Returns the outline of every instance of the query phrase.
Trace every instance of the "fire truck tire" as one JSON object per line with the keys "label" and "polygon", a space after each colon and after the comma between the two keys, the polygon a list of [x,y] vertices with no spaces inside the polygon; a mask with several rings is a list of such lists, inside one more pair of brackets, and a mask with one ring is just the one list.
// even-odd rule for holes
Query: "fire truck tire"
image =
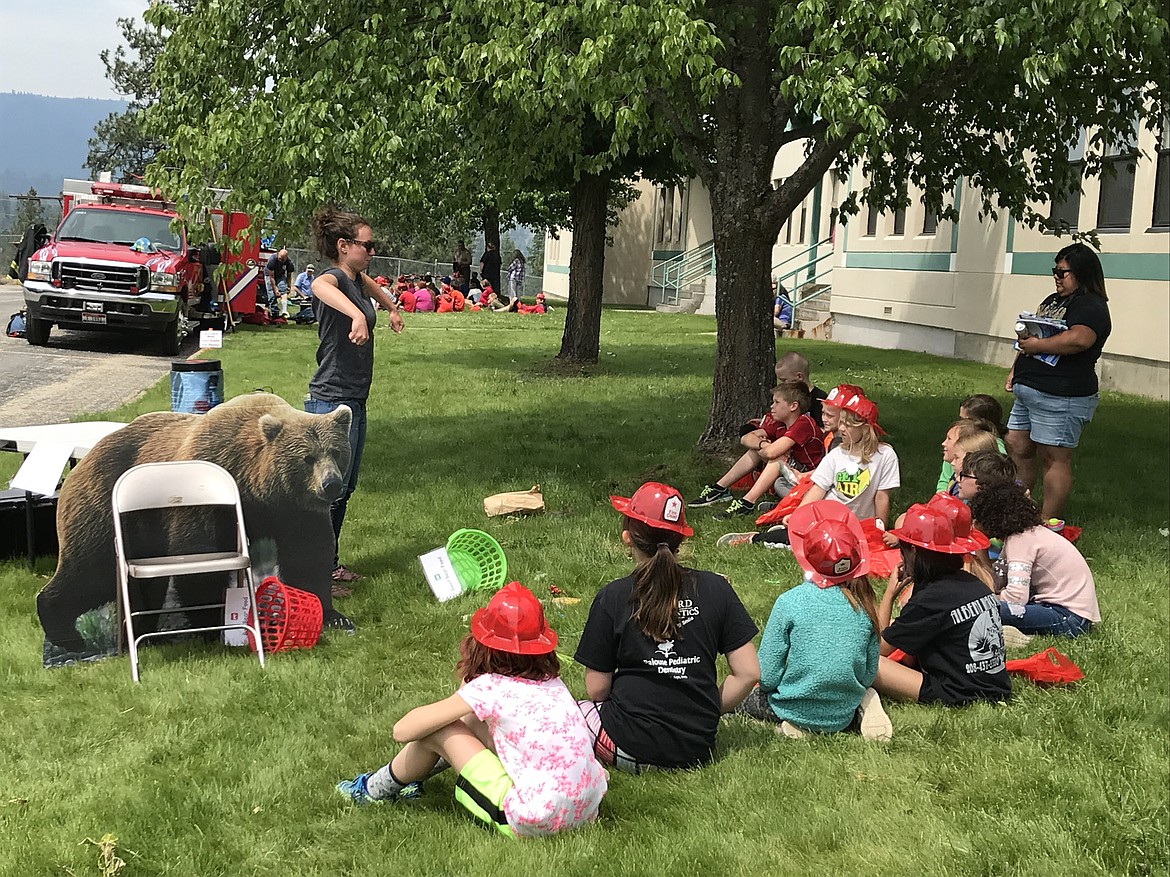
{"label": "fire truck tire", "polygon": [[39,346],[46,346],[48,342],[53,324],[49,321],[37,318],[29,317],[26,322],[26,339],[30,345]]}
{"label": "fire truck tire", "polygon": [[184,336],[184,321],[181,314],[177,314],[174,320],[166,325],[162,346],[163,355],[168,356],[174,356],[178,355]]}

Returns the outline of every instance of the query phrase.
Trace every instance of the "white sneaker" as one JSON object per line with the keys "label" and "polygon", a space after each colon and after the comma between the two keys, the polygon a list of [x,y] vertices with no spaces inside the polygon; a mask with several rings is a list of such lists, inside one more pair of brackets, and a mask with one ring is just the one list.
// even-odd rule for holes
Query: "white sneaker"
{"label": "white sneaker", "polygon": [[780,723],[775,732],[777,735],[792,739],[800,739],[805,737],[805,732],[799,728],[785,720]]}
{"label": "white sneaker", "polygon": [[870,740],[887,741],[892,738],[892,723],[882,706],[879,694],[872,688],[867,688],[861,700],[858,710],[860,718],[860,733],[863,739]]}

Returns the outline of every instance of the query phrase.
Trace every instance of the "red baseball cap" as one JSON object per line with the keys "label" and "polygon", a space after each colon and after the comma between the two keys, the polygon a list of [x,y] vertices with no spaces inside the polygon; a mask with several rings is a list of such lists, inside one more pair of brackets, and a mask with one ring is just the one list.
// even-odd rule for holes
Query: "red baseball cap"
{"label": "red baseball cap", "polygon": [[688,537],[693,535],[693,530],[686,524],[684,512],[684,503],[678,490],[668,485],[657,482],[648,482],[641,485],[630,498],[612,495],[609,497],[611,504],[618,512],[656,528],[671,530]]}
{"label": "red baseball cap", "polygon": [[862,394],[858,393],[846,399],[842,406],[843,410],[852,412],[875,429],[879,435],[886,435],[885,431],[878,423],[879,412],[877,404]]}
{"label": "red baseball cap", "polygon": [[967,504],[959,498],[943,493],[937,493],[928,501],[927,506],[941,510],[950,519],[956,542],[967,542],[969,552],[987,549],[990,545],[990,541],[986,535],[973,527],[971,512]]}
{"label": "red baseball cap", "polygon": [[504,586],[492,597],[487,606],[475,612],[472,618],[470,627],[473,637],[484,646],[509,653],[527,655],[546,654],[555,650],[557,643],[557,633],[547,624],[540,601],[526,588],[518,582],[514,581]]}
{"label": "red baseball cap", "polygon": [[902,526],[890,531],[901,541],[929,550],[950,554],[965,554],[969,552],[968,542],[956,540],[953,526],[947,514],[938,508],[922,504],[915,504],[910,507],[905,514]]}
{"label": "red baseball cap", "polygon": [[813,583],[824,589],[866,574],[869,570],[870,558],[868,543],[858,519],[844,504],[830,500],[822,500],[799,507],[789,518],[788,531],[791,548],[800,566],[809,574]]}

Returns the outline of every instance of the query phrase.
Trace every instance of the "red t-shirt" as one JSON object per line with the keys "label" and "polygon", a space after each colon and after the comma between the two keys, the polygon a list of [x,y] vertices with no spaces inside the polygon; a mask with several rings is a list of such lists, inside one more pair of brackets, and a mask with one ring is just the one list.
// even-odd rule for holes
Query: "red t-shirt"
{"label": "red t-shirt", "polygon": [[[777,421],[769,414],[762,419],[761,426],[769,436],[769,442],[783,437],[790,438],[794,443],[788,454],[789,465],[799,471],[813,471],[825,455],[825,450],[822,431],[810,415],[805,412],[788,428],[781,422]],[[776,437],[771,437],[774,430]]]}
{"label": "red t-shirt", "polygon": [[416,308],[416,296],[412,291],[406,290],[399,295],[399,304],[402,309],[407,312],[415,312]]}
{"label": "red t-shirt", "polygon": [[463,311],[465,306],[465,297],[462,292],[454,288],[451,293],[453,307],[454,311],[459,312]]}

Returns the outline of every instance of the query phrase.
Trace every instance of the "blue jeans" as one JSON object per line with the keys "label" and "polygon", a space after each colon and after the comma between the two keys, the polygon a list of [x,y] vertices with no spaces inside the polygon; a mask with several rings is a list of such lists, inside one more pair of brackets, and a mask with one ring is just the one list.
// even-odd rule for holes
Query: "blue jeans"
{"label": "blue jeans", "polygon": [[1077,448],[1084,426],[1092,419],[1098,404],[1098,395],[1078,397],[1065,397],[1052,395],[1021,384],[1016,384],[1012,386],[1015,399],[1007,424],[1008,429],[1028,432],[1032,441],[1037,444],[1056,447]]}
{"label": "blue jeans", "polygon": [[305,411],[312,414],[329,414],[342,404],[351,408],[352,416],[349,437],[351,459],[345,478],[346,486],[342,496],[331,504],[330,515],[335,538],[334,545],[333,568],[337,569],[339,565],[338,543],[346,512],[348,500],[356,488],[366,438],[367,426],[366,402],[362,400],[349,400],[329,401],[317,399],[310,396],[304,402]]}
{"label": "blue jeans", "polygon": [[1090,621],[1061,606],[1038,603],[1030,603],[1023,605],[1000,602],[999,606],[1002,623],[1015,627],[1025,634],[1041,634],[1074,637],[1090,632],[1092,625]]}

